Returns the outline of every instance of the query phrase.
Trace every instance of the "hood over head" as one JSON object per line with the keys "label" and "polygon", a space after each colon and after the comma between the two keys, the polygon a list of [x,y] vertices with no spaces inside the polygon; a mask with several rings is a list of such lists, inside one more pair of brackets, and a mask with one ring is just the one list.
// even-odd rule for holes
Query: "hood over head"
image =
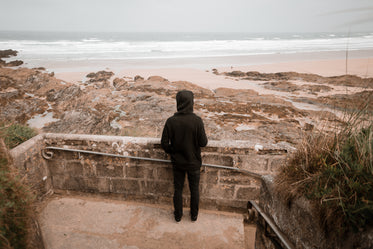
{"label": "hood over head", "polygon": [[193,92],[192,92],[188,90],[181,90],[183,91],[179,91],[176,96],[177,108],[177,113],[193,113],[194,96]]}

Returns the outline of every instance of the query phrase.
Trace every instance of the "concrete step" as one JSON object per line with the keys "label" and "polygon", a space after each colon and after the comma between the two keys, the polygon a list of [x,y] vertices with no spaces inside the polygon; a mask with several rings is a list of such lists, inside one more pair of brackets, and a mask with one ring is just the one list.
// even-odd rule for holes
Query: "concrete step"
{"label": "concrete step", "polygon": [[147,249],[196,248],[241,248],[254,248],[255,227],[243,224],[243,215],[224,212],[201,210],[197,222],[191,222],[188,208],[185,209],[183,219],[178,223],[174,221],[172,207],[132,202],[103,199],[98,197],[69,196],[51,199],[42,211],[39,219],[44,242],[46,249],[83,249],[87,248],[130,249],[142,248]]}

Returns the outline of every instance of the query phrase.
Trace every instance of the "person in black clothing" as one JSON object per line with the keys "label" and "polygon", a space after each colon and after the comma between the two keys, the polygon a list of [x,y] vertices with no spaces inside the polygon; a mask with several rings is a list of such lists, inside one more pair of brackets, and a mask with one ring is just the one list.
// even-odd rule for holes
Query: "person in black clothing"
{"label": "person in black clothing", "polygon": [[194,96],[192,91],[182,90],[177,93],[176,97],[177,107],[177,111],[172,117],[168,118],[165,124],[162,135],[161,142],[162,147],[166,153],[170,154],[173,166],[174,186],[174,194],[173,199],[175,219],[178,223],[181,219],[183,214],[182,194],[184,183],[186,173],[187,174],[191,196],[190,207],[191,211],[191,220],[196,221],[198,216],[199,204],[199,192],[200,168],[202,163],[201,154],[201,147],[205,147],[208,141],[206,136],[203,122],[201,118],[193,113]]}

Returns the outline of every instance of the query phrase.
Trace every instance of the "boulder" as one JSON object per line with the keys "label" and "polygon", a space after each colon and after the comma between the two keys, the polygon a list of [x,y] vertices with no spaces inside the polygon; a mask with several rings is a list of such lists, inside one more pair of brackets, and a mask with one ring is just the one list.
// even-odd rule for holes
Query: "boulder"
{"label": "boulder", "polygon": [[151,76],[146,80],[151,81],[161,82],[168,81],[168,80],[160,76]]}
{"label": "boulder", "polygon": [[100,71],[96,73],[93,73],[93,72],[86,75],[87,78],[90,78],[89,82],[93,83],[94,82],[104,82],[109,80],[114,74],[113,72],[104,71]]}
{"label": "boulder", "polygon": [[79,86],[73,85],[72,86],[58,90],[56,89],[52,89],[47,92],[47,101],[68,101],[72,99],[74,99],[78,97],[82,94],[82,91]]}
{"label": "boulder", "polygon": [[0,90],[3,89],[5,89],[9,87],[10,86],[16,85],[15,84],[15,83],[13,79],[8,76],[0,75]]}
{"label": "boulder", "polygon": [[5,64],[5,66],[10,67],[14,67],[19,66],[23,64],[23,61],[19,60],[14,60],[16,61],[11,61]]}
{"label": "boulder", "polygon": [[[9,49],[5,50],[0,50],[0,63],[0,67],[5,66],[12,67],[14,65],[19,66],[16,64],[18,64],[20,65],[24,63],[22,61],[15,61],[7,63],[3,60],[1,58],[10,58],[12,56],[17,56],[17,51]],[[21,64],[18,63],[22,62]]]}
{"label": "boulder", "polygon": [[241,71],[234,71],[226,73],[227,76],[239,77],[243,77],[246,76],[246,73]]}
{"label": "boulder", "polygon": [[0,100],[1,102],[6,101],[8,101],[15,98],[19,98],[23,95],[23,91],[16,89],[12,87],[9,87],[1,91],[0,92]]}
{"label": "boulder", "polygon": [[8,50],[0,50],[0,58],[10,58],[12,56],[17,56],[17,54],[18,52],[14,50],[10,49],[6,49]]}
{"label": "boulder", "polygon": [[140,81],[144,81],[144,78],[139,75],[136,75],[134,78],[134,80],[135,82]]}
{"label": "boulder", "polygon": [[122,78],[115,78],[113,81],[113,86],[114,86],[116,90],[122,90],[127,86],[128,82]]}
{"label": "boulder", "polygon": [[36,68],[32,68],[35,70],[44,71],[47,69],[44,67],[38,67]]}

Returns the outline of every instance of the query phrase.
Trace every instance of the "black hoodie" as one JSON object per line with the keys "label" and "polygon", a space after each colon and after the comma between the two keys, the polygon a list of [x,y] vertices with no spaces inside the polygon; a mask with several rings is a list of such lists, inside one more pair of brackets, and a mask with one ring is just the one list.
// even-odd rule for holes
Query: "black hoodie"
{"label": "black hoodie", "polygon": [[199,169],[202,163],[201,156],[201,151],[200,147],[206,146],[208,141],[206,136],[202,119],[193,113],[193,103],[194,105],[193,94],[191,91],[184,90],[177,93],[176,99],[177,103],[177,112],[167,120],[163,130],[161,142],[162,148],[171,155],[171,160],[175,168],[186,170],[194,170]]}

